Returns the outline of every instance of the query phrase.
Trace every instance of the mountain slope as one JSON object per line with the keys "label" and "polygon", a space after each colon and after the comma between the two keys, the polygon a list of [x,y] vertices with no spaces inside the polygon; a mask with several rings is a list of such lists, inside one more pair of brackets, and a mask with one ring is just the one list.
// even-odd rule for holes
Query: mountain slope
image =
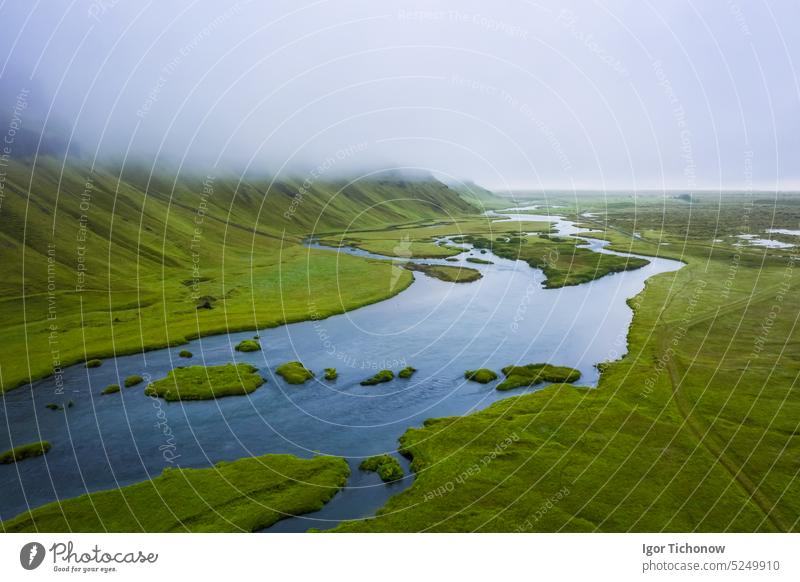
{"label": "mountain slope", "polygon": [[[356,183],[314,183],[297,195],[302,184],[296,181],[240,180],[234,176],[151,176],[135,168],[119,175],[75,161],[63,166],[55,159],[39,158],[34,165],[11,161],[6,169],[0,217],[0,309],[6,342],[0,358],[0,388],[7,389],[52,372],[53,368],[95,357],[181,343],[190,337],[229,330],[251,329],[336,313],[388,297],[404,289],[413,279],[406,270],[396,274],[391,264],[307,249],[299,243],[310,233],[376,228],[392,224],[436,220],[477,211],[437,181],[363,180]],[[329,291],[343,288],[341,298]]]}

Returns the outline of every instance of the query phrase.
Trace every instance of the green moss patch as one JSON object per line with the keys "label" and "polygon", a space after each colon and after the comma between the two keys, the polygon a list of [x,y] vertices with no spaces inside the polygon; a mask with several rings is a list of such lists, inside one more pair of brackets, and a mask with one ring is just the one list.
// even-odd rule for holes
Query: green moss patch
{"label": "green moss patch", "polygon": [[496,388],[498,390],[508,390],[519,387],[526,386],[534,386],[544,382],[561,383],[572,383],[580,379],[581,375],[580,371],[572,368],[566,367],[553,366],[549,364],[540,363],[521,366],[508,366],[502,369],[503,373],[506,377]]}
{"label": "green moss patch", "polygon": [[476,264],[482,264],[487,265],[494,264],[492,261],[483,259],[476,257],[467,257],[465,261]]}
{"label": "green moss patch", "polygon": [[293,361],[282,364],[276,369],[276,373],[283,377],[287,383],[296,385],[303,384],[314,377],[314,373],[303,366],[301,362],[297,361]]}
{"label": "green moss patch", "polygon": [[145,381],[141,375],[132,375],[127,377],[124,381],[124,385],[126,388],[135,386]]}
{"label": "green moss patch", "polygon": [[96,368],[101,366],[103,362],[99,359],[91,359],[87,361],[86,360],[85,367],[88,368]]}
{"label": "green moss patch", "polygon": [[235,346],[235,350],[241,352],[251,352],[260,351],[261,349],[260,343],[258,341],[251,339],[245,339]]}
{"label": "green moss patch", "polygon": [[191,351],[187,350],[184,349],[179,352],[179,357],[184,358],[191,358],[193,357],[193,353]]}
{"label": "green moss patch", "polygon": [[120,386],[117,384],[111,384],[107,386],[101,391],[102,396],[103,395],[107,395],[120,392]]}
{"label": "green moss patch", "polygon": [[403,368],[398,374],[399,379],[400,378],[405,378],[403,379],[411,378],[413,375],[417,370],[417,369],[410,366]]}
{"label": "green moss patch", "polygon": [[0,464],[8,464],[18,462],[22,460],[39,456],[46,454],[51,448],[50,442],[46,441],[40,441],[19,446],[9,450],[0,453]]}
{"label": "green moss patch", "polygon": [[476,370],[467,370],[464,375],[465,379],[483,384],[491,382],[497,379],[498,377],[497,373],[492,370],[485,368],[481,368]]}
{"label": "green moss patch", "polygon": [[336,380],[338,377],[338,373],[336,368],[325,368],[324,373],[325,371],[325,376],[324,376],[326,380]]}
{"label": "green moss patch", "polygon": [[267,455],[220,463],[208,469],[166,469],[158,478],[117,489],[97,492],[43,506],[2,523],[5,532],[249,532],[265,528],[286,517],[317,511],[344,486],[349,475],[349,467],[344,459],[333,457],[302,459],[289,455]]}
{"label": "green moss patch", "polygon": [[192,366],[173,369],[166,377],[149,384],[145,390],[145,395],[161,397],[168,401],[187,400],[203,400],[236,395],[243,395],[252,392],[266,381],[258,373],[256,368],[249,364],[242,363],[208,367],[200,366]]}
{"label": "green moss patch", "polygon": [[470,268],[455,266],[425,264],[411,263],[407,263],[403,265],[406,269],[414,271],[422,272],[429,276],[446,282],[465,283],[475,281],[483,277],[479,271]]}
{"label": "green moss patch", "polygon": [[363,386],[369,386],[392,381],[394,378],[394,373],[390,370],[381,370],[373,376],[359,383]]}
{"label": "green moss patch", "polygon": [[384,482],[391,482],[401,479],[404,475],[403,469],[397,459],[387,454],[382,454],[365,459],[359,466],[360,470],[365,471],[376,472]]}

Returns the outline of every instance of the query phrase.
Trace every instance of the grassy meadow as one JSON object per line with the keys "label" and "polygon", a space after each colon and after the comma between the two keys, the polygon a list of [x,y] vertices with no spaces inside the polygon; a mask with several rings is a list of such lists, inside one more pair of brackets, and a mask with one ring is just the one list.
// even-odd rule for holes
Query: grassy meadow
{"label": "grassy meadow", "polygon": [[305,248],[300,242],[315,231],[386,227],[391,224],[434,220],[477,211],[439,181],[410,183],[377,179],[360,183],[318,183],[299,196],[299,184],[258,179],[240,182],[238,176],[174,177],[132,169],[112,172],[73,161],[64,166],[54,159],[39,158],[35,166],[12,161],[7,168],[0,261],[4,266],[0,286],[0,317],[4,323],[4,349],[0,355],[0,389],[7,390],[84,360],[180,344],[201,335],[261,328],[313,318],[322,318],[390,297],[404,290],[413,280],[412,274],[388,263]]}
{"label": "grassy meadow", "polygon": [[301,459],[288,455],[267,455],[220,463],[208,469],[168,469],[151,480],[117,489],[97,492],[40,507],[2,523],[3,531],[10,532],[249,532],[265,528],[286,517],[319,510],[346,482],[351,470],[343,459],[328,457]]}
{"label": "grassy meadow", "polygon": [[586,220],[619,250],[683,259],[687,267],[649,279],[643,292],[628,302],[636,313],[628,337],[628,354],[621,360],[605,363],[597,390],[557,384],[536,393],[508,398],[470,416],[428,420],[422,428],[409,429],[399,442],[417,477],[411,488],[392,498],[374,519],[342,524],[336,531],[797,531],[800,527],[800,402],[798,398],[800,285],[792,251],[734,245],[740,232],[762,232],[767,228],[797,228],[798,198],[774,200],[757,195],[725,198],[699,197],[692,205],[673,197],[553,199],[554,204],[573,204],[574,216],[587,211],[604,214]]}

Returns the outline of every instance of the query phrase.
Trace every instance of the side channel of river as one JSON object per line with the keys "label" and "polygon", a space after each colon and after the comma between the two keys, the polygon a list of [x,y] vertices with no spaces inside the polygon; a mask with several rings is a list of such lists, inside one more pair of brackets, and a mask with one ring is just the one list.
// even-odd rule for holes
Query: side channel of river
{"label": "side channel of river", "polygon": [[[233,346],[253,333],[236,333],[200,338],[185,346],[108,359],[102,367],[89,370],[77,365],[64,371],[64,400],[72,399],[76,406],[56,412],[45,409],[46,402],[55,401],[52,377],[4,394],[0,417],[0,449],[45,438],[54,444],[49,454],[20,463],[0,466],[0,520],[48,502],[142,481],[159,475],[166,466],[207,467],[218,461],[271,453],[289,453],[308,458],[317,453],[347,457],[353,472],[346,488],[317,513],[283,519],[266,531],[304,531],[310,528],[328,529],[343,520],[369,517],[391,497],[412,483],[407,461],[399,456],[408,476],[401,482],[385,486],[374,474],[359,472],[358,465],[364,457],[385,452],[396,455],[397,440],[408,427],[421,425],[426,418],[469,414],[511,394],[463,380],[464,370],[484,367],[498,370],[508,364],[546,362],[578,368],[583,374],[581,385],[594,385],[599,377],[594,364],[624,355],[632,314],[625,301],[641,291],[647,278],[682,267],[678,261],[647,257],[651,264],[638,270],[614,274],[583,285],[551,290],[542,289],[543,274],[525,263],[482,254],[466,245],[457,262],[423,261],[477,268],[484,278],[470,284],[449,284],[416,272],[414,285],[391,299],[320,321],[310,321],[259,331],[263,351],[245,354],[233,351]],[[182,348],[194,352],[193,364],[216,365],[233,361],[253,363],[268,382],[250,395],[209,401],[168,403],[147,397],[136,387],[112,396],[98,396],[102,387],[134,373],[161,379],[175,366],[188,364],[176,356]],[[302,386],[291,386],[273,374],[276,365],[296,359],[318,373],[316,379]],[[408,364],[420,370],[411,378],[371,387],[361,387],[359,382],[383,367],[398,370]],[[551,221],[559,234],[567,236],[586,232],[559,218],[503,211],[506,220]],[[323,381],[321,370],[336,366],[340,377],[334,382]],[[607,252],[603,241],[585,239],[592,251]],[[391,260],[352,248],[329,250]],[[465,262],[472,255],[494,262],[485,266]]]}

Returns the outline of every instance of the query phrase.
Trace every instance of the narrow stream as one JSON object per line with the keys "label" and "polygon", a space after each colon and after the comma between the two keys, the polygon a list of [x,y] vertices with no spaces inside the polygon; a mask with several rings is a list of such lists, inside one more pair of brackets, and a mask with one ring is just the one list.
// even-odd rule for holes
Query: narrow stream
{"label": "narrow stream", "polygon": [[[58,394],[52,377],[4,394],[0,417],[0,449],[45,438],[54,444],[48,455],[0,467],[0,519],[8,519],[31,507],[93,491],[122,486],[158,476],[165,467],[207,467],[219,461],[272,453],[291,453],[306,458],[318,453],[346,457],[353,471],[346,488],[317,513],[283,519],[266,531],[304,531],[310,528],[327,529],[344,520],[368,517],[413,481],[406,460],[399,457],[408,477],[388,486],[375,475],[357,470],[363,457],[386,452],[396,455],[397,440],[407,428],[421,425],[426,418],[469,414],[511,394],[494,391],[494,386],[464,382],[464,370],[484,367],[497,370],[509,364],[543,362],[574,367],[583,372],[582,385],[595,385],[599,376],[594,364],[619,357],[626,352],[626,332],[633,316],[625,301],[641,291],[648,277],[682,267],[678,261],[647,257],[651,264],[641,269],[610,275],[584,285],[548,290],[542,288],[543,274],[523,263],[465,247],[457,262],[427,259],[422,262],[469,266],[480,270],[484,278],[469,284],[446,283],[415,272],[415,283],[391,299],[323,320],[292,324],[259,332],[262,352],[236,353],[232,347],[253,333],[233,333],[201,338],[183,346],[110,359],[97,369],[72,366],[64,372],[64,394]],[[145,396],[138,386],[112,396],[98,396],[101,389],[134,373],[161,379],[175,366],[191,364],[216,365],[233,361],[256,365],[268,382],[250,395],[209,401],[168,403]],[[291,386],[273,374],[276,365],[298,359],[317,373],[317,378],[302,386]],[[369,387],[358,383],[382,368],[399,369],[408,364],[420,370],[410,379]],[[502,212],[506,220],[551,221],[559,235],[570,236],[588,232],[558,217]],[[344,247],[328,250],[388,260],[399,260]],[[334,383],[321,380],[324,367],[337,367],[340,376]],[[49,411],[44,404],[72,400],[76,405],[63,411]],[[584,237],[590,250],[607,253],[606,242]],[[490,265],[467,263],[468,255],[490,260]],[[188,361],[176,356],[182,348],[196,355]]]}

